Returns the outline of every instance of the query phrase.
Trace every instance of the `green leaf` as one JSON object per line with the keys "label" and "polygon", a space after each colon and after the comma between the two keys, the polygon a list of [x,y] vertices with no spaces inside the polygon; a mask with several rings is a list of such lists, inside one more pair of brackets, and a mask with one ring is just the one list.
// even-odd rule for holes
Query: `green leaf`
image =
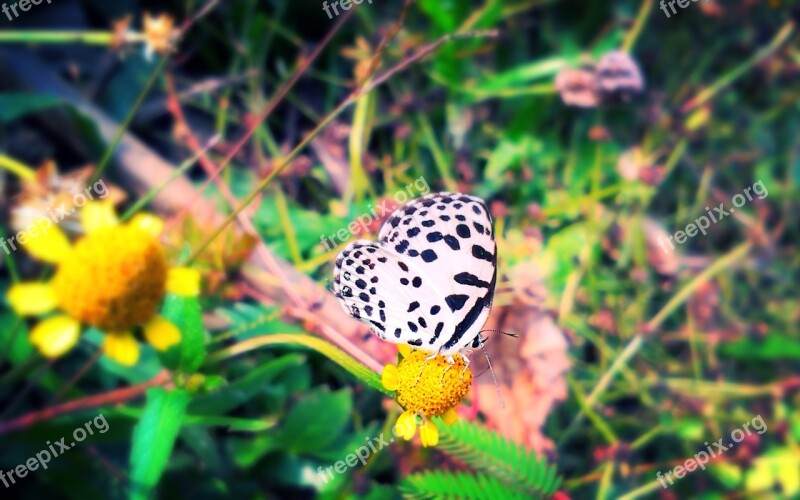
{"label": "green leaf", "polygon": [[762,340],[757,340],[749,338],[745,338],[731,343],[721,345],[720,350],[722,354],[733,358],[744,359],[757,359],[762,360],[785,359],[800,359],[800,341],[777,333],[771,333]]}
{"label": "green leaf", "polygon": [[545,258],[551,269],[549,276],[551,289],[559,291],[563,290],[570,275],[578,267],[580,259],[585,255],[588,261],[599,257],[599,244],[590,237],[591,233],[585,224],[579,223],[567,227],[549,238],[545,251]]}
{"label": "green leaf", "polygon": [[[24,320],[13,315],[4,313],[0,315],[0,355],[6,354],[10,362],[15,366],[27,359],[33,354],[34,349],[29,339],[28,329]],[[0,358],[0,362],[4,362],[5,359]]]}
{"label": "green leaf", "polygon": [[0,123],[9,123],[28,114],[51,108],[62,104],[62,101],[56,97],[43,94],[25,93],[4,93],[0,95]]}
{"label": "green leaf", "polygon": [[440,31],[445,32],[450,32],[455,30],[457,21],[457,3],[453,0],[421,0],[419,4],[421,11],[428,15],[429,18],[436,24]]}
{"label": "green leaf", "polygon": [[350,421],[350,415],[352,411],[352,394],[349,389],[336,392],[330,392],[326,390],[316,390],[294,405],[284,420],[284,425],[281,431],[282,441],[287,448],[296,453],[313,455],[337,441],[343,434]]}
{"label": "green leaf", "polygon": [[[281,320],[283,311],[279,308],[258,306],[244,303],[237,303],[228,308],[216,308],[215,313],[228,319],[231,323],[227,331],[224,335],[224,339],[235,339],[242,340],[270,333],[286,332],[295,333],[301,333],[306,330],[296,324],[291,324]],[[218,342],[221,338],[214,338],[213,342]]]}
{"label": "green leaf", "polygon": [[181,426],[190,397],[186,391],[180,389],[169,391],[159,387],[149,389],[144,413],[134,430],[130,460],[131,464],[131,482],[132,486],[129,496],[131,500],[151,498],[153,490],[163,473],[173,449],[175,441]]}
{"label": "green leaf", "polygon": [[226,444],[229,453],[237,467],[244,469],[250,468],[269,452],[280,449],[281,445],[279,437],[273,434],[262,434],[254,437],[247,437],[246,439],[234,438],[228,440]]}
{"label": "green leaf", "polygon": [[800,470],[800,454],[790,446],[780,448],[773,448],[755,459],[751,467],[745,474],[745,488],[747,492],[763,494],[770,491],[776,493],[781,492],[787,498],[798,498],[800,494],[800,480],[798,480],[798,470]]}
{"label": "green leaf", "polygon": [[452,473],[440,471],[434,471],[410,475],[399,485],[405,499],[429,499],[452,498],[478,500],[501,499],[524,499],[531,498],[530,494],[508,485],[489,475],[481,474],[475,475],[467,473]]}
{"label": "green leaf", "polygon": [[181,342],[160,355],[165,366],[171,369],[191,373],[195,372],[202,364],[206,356],[205,334],[202,322],[202,313],[198,298],[194,297],[184,297],[171,294],[167,294],[163,310],[163,316],[178,327],[181,332]]}
{"label": "green leaf", "polygon": [[461,420],[448,427],[441,422],[438,426],[441,431],[440,442],[438,448],[448,454],[466,463],[477,470],[487,472],[508,483],[531,493],[550,495],[557,489],[560,481],[556,476],[557,472],[555,467],[548,464],[544,458],[537,460],[535,454],[521,445],[485,428],[478,424]]}
{"label": "green leaf", "polygon": [[481,83],[473,92],[483,94],[492,94],[524,85],[529,84],[533,81],[545,79],[551,80],[558,72],[567,65],[567,61],[560,57],[552,57],[545,59],[523,64],[502,73],[500,73]]}
{"label": "green leaf", "polygon": [[[183,418],[182,424],[184,430],[188,428],[198,428],[221,427],[231,431],[252,432],[259,432],[268,430],[274,428],[277,424],[277,419],[274,417],[264,417],[253,419],[235,417],[198,415],[186,414]],[[123,407],[116,409],[115,413],[126,417],[138,419],[145,413],[145,409],[129,408]]]}
{"label": "green leaf", "polygon": [[269,361],[254,369],[249,371],[242,377],[217,391],[207,395],[195,397],[190,408],[190,413],[216,415],[230,412],[264,391],[268,384],[277,376],[290,367],[302,365],[306,358],[298,354],[291,354]]}

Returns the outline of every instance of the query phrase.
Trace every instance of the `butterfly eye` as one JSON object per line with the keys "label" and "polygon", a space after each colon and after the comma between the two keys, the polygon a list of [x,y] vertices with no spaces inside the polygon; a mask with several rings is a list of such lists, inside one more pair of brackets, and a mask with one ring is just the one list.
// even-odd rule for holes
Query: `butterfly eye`
{"label": "butterfly eye", "polygon": [[481,347],[482,343],[480,336],[476,336],[473,341],[471,345],[471,347],[476,349],[480,347]]}

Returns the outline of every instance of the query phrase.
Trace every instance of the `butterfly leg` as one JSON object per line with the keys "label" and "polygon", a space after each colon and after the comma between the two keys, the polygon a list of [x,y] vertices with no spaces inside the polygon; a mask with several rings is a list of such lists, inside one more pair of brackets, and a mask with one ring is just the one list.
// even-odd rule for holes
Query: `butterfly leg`
{"label": "butterfly leg", "polygon": [[461,355],[465,363],[465,367],[462,371],[462,379],[464,375],[464,374],[469,367],[470,363],[469,355],[473,354],[473,349],[465,349],[459,353],[461,354]]}
{"label": "butterfly leg", "polygon": [[441,378],[440,383],[443,387],[443,381],[446,374],[452,367],[455,363],[455,360],[452,355],[448,355],[445,359],[448,361],[449,365],[443,372]]}
{"label": "butterfly leg", "polygon": [[434,353],[424,359],[419,373],[417,378],[413,386],[411,387],[416,387],[416,386],[419,381],[424,370],[426,364],[429,359],[431,359],[435,358],[438,354]]}

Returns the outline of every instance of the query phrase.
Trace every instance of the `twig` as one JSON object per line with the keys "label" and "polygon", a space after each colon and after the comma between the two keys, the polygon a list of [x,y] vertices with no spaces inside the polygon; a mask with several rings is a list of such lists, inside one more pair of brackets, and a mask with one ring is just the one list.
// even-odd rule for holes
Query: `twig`
{"label": "twig", "polygon": [[[643,333],[636,334],[600,379],[592,391],[586,399],[586,406],[591,408],[597,400],[605,391],[611,383],[616,375],[640,349],[644,342],[644,335],[655,331],[669,315],[675,311],[687,300],[704,284],[708,282],[712,277],[723,271],[743,257],[750,251],[752,245],[749,241],[740,245],[732,251],[718,260],[694,278],[667,302],[657,314],[642,327]],[[584,410],[580,410],[562,435],[559,445],[565,442],[582,420],[585,414]]]}
{"label": "twig", "polygon": [[[300,78],[317,58],[354,11],[350,10],[339,19],[332,29],[317,46],[310,56],[302,60],[294,73],[275,94],[245,133],[218,165],[216,172],[212,173],[205,185],[217,178],[249,141],[252,136],[282,100]],[[215,233],[214,238],[220,234],[222,229],[242,211],[238,210],[233,213],[231,218]],[[202,191],[198,191],[195,200],[190,201],[186,206],[189,207],[202,196]],[[192,262],[198,253],[188,260]],[[254,196],[248,204],[256,197]]]}
{"label": "twig", "polygon": [[149,381],[136,385],[115,390],[101,394],[89,396],[57,405],[46,409],[33,412],[13,420],[0,424],[0,435],[15,430],[25,428],[39,422],[79,411],[120,403],[142,396],[149,387],[162,386],[170,382],[170,375],[166,372],[162,372]]}
{"label": "twig", "polygon": [[795,31],[795,21],[789,20],[782,27],[769,44],[757,51],[753,56],[722,76],[718,80],[685,103],[680,110],[686,113],[700,106],[713,98],[720,92],[731,84],[764,59],[769,56],[785,43]]}
{"label": "twig", "polygon": [[66,382],[62,388],[57,392],[53,399],[54,402],[60,400],[66,392],[78,382],[95,364],[99,360],[103,353],[103,349],[98,347],[95,352],[70,380]]}
{"label": "twig", "polygon": [[124,120],[119,126],[117,131],[111,142],[107,147],[105,153],[98,164],[94,174],[87,184],[90,185],[98,180],[114,155],[119,145],[129,126],[150,90],[160,75],[169,59],[165,53],[161,59],[148,78],[148,79],[126,116]]}
{"label": "twig", "polygon": [[362,87],[354,90],[344,101],[327,115],[297,144],[293,150],[284,157],[283,161],[272,170],[242,201],[211,234],[187,260],[187,264],[193,262],[222,232],[258,195],[308,144],[319,133],[333,120],[360,97],[382,84],[397,73],[402,71],[415,62],[429,55],[446,42],[459,39],[482,37],[498,37],[498,30],[485,30],[468,33],[459,33],[445,36],[436,41],[424,46],[416,52]]}

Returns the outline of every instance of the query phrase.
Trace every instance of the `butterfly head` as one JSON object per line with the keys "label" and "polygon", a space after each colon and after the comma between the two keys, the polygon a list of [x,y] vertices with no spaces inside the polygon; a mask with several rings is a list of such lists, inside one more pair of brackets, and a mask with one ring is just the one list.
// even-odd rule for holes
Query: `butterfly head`
{"label": "butterfly head", "polygon": [[486,337],[479,333],[473,340],[471,344],[471,348],[476,349],[483,347],[487,339]]}

